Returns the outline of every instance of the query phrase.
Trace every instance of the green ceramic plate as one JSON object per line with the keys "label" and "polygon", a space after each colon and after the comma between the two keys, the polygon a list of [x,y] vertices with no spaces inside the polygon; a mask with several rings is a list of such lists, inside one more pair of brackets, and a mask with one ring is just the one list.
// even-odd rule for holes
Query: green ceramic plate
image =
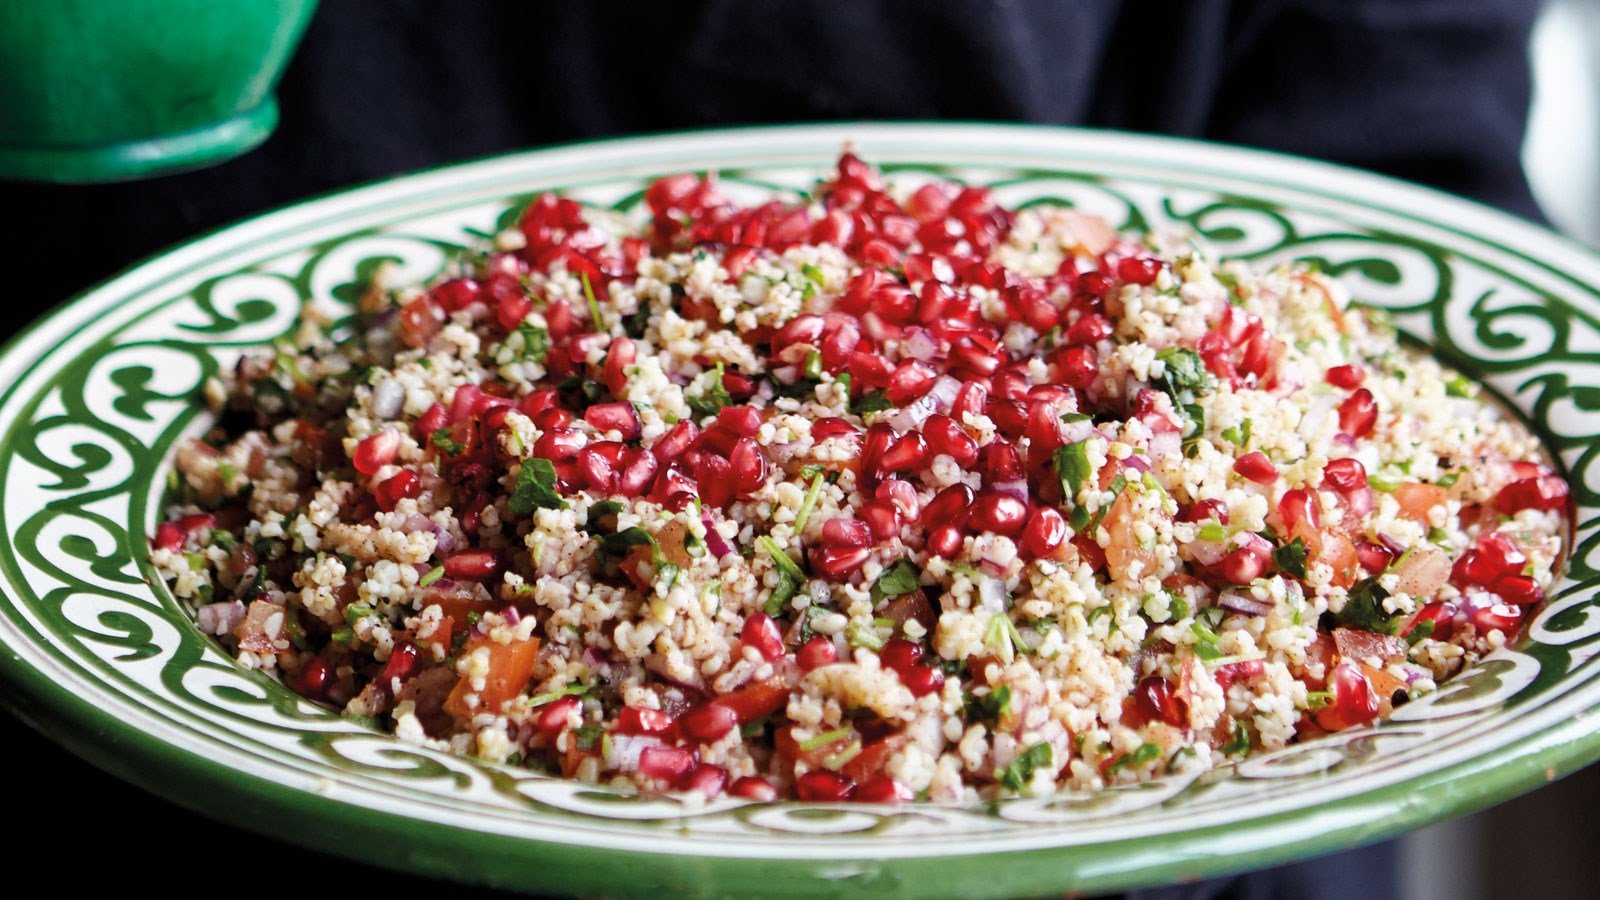
{"label": "green ceramic plate", "polygon": [[[266,215],[169,252],[74,301],[15,339],[0,357],[0,638],[4,696],[31,722],[95,763],[212,817],[351,858],[467,881],[577,893],[988,895],[1100,890],[1202,877],[1364,843],[1529,790],[1600,756],[1600,613],[1595,590],[1600,380],[1600,258],[1545,231],[1478,206],[1391,180],[1280,156],[1157,138],[991,125],[849,125],[714,132],[597,143],[493,159],[370,186]],[[751,192],[812,185],[845,142],[906,180],[933,174],[992,185],[1007,203],[1072,203],[1129,228],[1187,227],[1225,254],[1254,260],[1309,259],[1345,280],[1360,301],[1389,309],[1402,330],[1486,382],[1527,417],[1571,475],[1580,505],[1571,570],[1520,641],[1387,722],[1262,756],[1207,778],[1166,780],[1089,795],[1010,801],[997,806],[893,808],[640,799],[418,749],[303,702],[271,680],[238,668],[200,633],[143,560],[174,441],[205,426],[195,390],[205,376],[288,330],[302,301],[341,311],[379,260],[395,261],[407,279],[428,279],[455,249],[510,218],[531,193],[559,188],[589,203],[635,212],[648,179],[671,172],[714,169]]]}

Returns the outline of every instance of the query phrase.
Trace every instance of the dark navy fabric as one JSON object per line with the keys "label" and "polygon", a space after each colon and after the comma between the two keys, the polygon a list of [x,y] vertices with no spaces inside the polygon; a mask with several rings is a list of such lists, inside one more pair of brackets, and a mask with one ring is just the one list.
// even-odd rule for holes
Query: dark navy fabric
{"label": "dark navy fabric", "polygon": [[[1528,0],[706,0],[698,2],[476,2],[469,0],[325,0],[281,86],[282,125],[262,149],[215,168],[131,184],[76,187],[0,184],[0,209],[6,218],[11,327],[80,289],[176,241],[273,206],[360,181],[499,151],[633,132],[740,124],[848,119],[1009,120],[1109,127],[1204,138],[1289,151],[1398,175],[1538,217],[1517,161],[1530,97],[1526,44],[1537,4]],[[1142,898],[1291,898],[1377,900],[1396,895],[1395,850],[1387,845],[1252,875],[1137,894]],[[96,776],[29,736],[47,783],[92,783],[107,809],[124,802],[152,810],[160,827],[139,829],[163,846],[251,840]],[[352,884],[405,895],[449,889],[283,848],[296,884]],[[142,864],[136,835],[100,847],[107,877]],[[36,822],[43,833],[77,831],[70,805],[57,820]]]}

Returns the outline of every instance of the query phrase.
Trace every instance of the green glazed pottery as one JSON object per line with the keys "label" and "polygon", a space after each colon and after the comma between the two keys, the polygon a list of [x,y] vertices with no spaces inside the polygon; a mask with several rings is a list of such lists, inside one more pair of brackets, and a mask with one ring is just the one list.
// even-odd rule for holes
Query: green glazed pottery
{"label": "green glazed pottery", "polygon": [[[1528,791],[1600,757],[1600,352],[1600,256],[1522,220],[1409,184],[1284,156],[1169,139],[1049,128],[941,123],[734,130],[609,141],[512,155],[390,180],[274,212],[186,244],[77,298],[0,349],[0,698],[78,755],[181,804],[274,839],[439,877],[549,893],[661,896],[979,897],[1099,892],[1206,877],[1363,844]],[[815,185],[846,142],[904,186],[935,176],[990,186],[1004,204],[1065,203],[1128,229],[1189,231],[1221,255],[1253,261],[1313,260],[1420,345],[1447,358],[1523,416],[1567,474],[1577,506],[1571,562],[1519,639],[1387,720],[1248,758],[1205,776],[1179,775],[1094,793],[1017,798],[989,804],[840,804],[637,796],[417,747],[302,699],[268,676],[241,668],[202,632],[148,564],[147,549],[178,442],[209,427],[199,391],[207,377],[290,332],[303,302],[333,322],[348,317],[372,271],[387,263],[401,283],[434,278],[457,252],[512,222],[536,192],[558,190],[594,209],[645,217],[644,187],[661,174],[717,170],[723,188],[745,202]]]}
{"label": "green glazed pottery", "polygon": [[0,0],[0,177],[55,182],[121,181],[208,165],[245,152],[265,140],[278,121],[272,91],[315,8],[316,0]]}

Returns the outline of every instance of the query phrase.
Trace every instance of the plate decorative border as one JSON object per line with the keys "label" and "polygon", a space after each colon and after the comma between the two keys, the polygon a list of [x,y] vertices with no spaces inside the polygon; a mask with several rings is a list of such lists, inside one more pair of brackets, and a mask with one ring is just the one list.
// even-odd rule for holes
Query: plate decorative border
{"label": "plate decorative border", "polygon": [[[461,881],[577,893],[985,895],[1106,890],[1218,874],[1365,842],[1523,792],[1600,757],[1600,558],[1600,443],[1600,256],[1520,220],[1416,186],[1291,157],[1170,139],[1040,127],[951,124],[841,125],[732,130],[604,141],[490,159],[384,182],[280,210],[195,240],[81,296],[12,339],[0,357],[0,670],[6,701],[27,720],[92,762],[204,813],[321,849]],[[1188,228],[1224,255],[1260,261],[1311,260],[1349,284],[1358,300],[1388,310],[1401,330],[1489,386],[1534,427],[1570,475],[1578,505],[1570,569],[1520,641],[1384,723],[1249,759],[1222,776],[1170,778],[1090,795],[1020,799],[976,807],[884,807],[638,798],[412,747],[303,701],[267,677],[240,669],[204,637],[143,560],[174,442],[206,425],[195,392],[206,376],[288,331],[303,300],[342,316],[372,268],[387,261],[412,281],[433,276],[453,251],[507,223],[531,194],[557,188],[592,204],[638,215],[648,180],[674,171],[717,169],[732,190],[808,189],[847,140],[903,182],[936,175],[991,185],[1007,203],[1068,202],[1130,228]]]}

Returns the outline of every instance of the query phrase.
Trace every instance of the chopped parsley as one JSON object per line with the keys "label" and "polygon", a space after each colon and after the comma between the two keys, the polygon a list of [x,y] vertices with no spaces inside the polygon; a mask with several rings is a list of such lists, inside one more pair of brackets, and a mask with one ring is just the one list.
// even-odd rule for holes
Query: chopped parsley
{"label": "chopped parsley", "polygon": [[969,691],[964,692],[963,710],[965,719],[968,724],[983,724],[993,729],[1009,711],[1012,694],[1011,688],[1006,685],[1001,685],[982,695],[977,695]]}
{"label": "chopped parsley", "polygon": [[1305,579],[1307,575],[1307,549],[1301,537],[1296,537],[1287,544],[1275,548],[1273,552],[1273,559],[1279,570],[1298,579]]}
{"label": "chopped parsley", "polygon": [[1023,791],[1030,783],[1036,771],[1053,765],[1053,750],[1049,744],[1041,742],[1033,745],[1017,755],[1005,768],[996,771],[995,776],[1005,787],[1018,792]]}
{"label": "chopped parsley", "polygon": [[807,580],[805,573],[770,536],[761,536],[756,539],[757,544],[772,558],[780,580],[765,604],[764,609],[768,614],[776,617],[782,614],[787,603],[805,584]]}
{"label": "chopped parsley", "polygon": [[524,517],[531,515],[535,509],[543,508],[556,509],[566,509],[569,505],[556,491],[556,476],[553,462],[540,458],[524,460],[519,470],[514,488],[507,506],[513,516]]}
{"label": "chopped parsley", "polygon": [[448,428],[439,428],[432,433],[430,442],[441,451],[452,456],[458,455],[465,450],[465,446],[452,438]]}
{"label": "chopped parsley", "polygon": [[1383,603],[1391,594],[1374,578],[1368,578],[1356,583],[1350,589],[1344,606],[1335,616],[1336,620],[1344,626],[1367,631],[1391,635],[1397,634],[1402,615],[1384,610]]}
{"label": "chopped parsley", "polygon": [[693,413],[700,418],[715,415],[724,407],[732,404],[732,400],[723,383],[724,367],[723,363],[718,363],[708,375],[704,376],[704,385],[699,395],[685,397]]}
{"label": "chopped parsley", "polygon": [[915,591],[919,588],[917,572],[909,560],[901,559],[883,572],[873,584],[870,592],[875,604],[881,603],[885,600]]}
{"label": "chopped parsley", "polygon": [[546,358],[550,344],[548,332],[543,328],[526,321],[519,325],[516,332],[521,338],[522,343],[521,354],[523,359],[542,364]]}
{"label": "chopped parsley", "polygon": [[444,574],[444,569],[443,564],[435,567],[427,573],[423,575],[419,582],[419,586],[426,588],[437,582]]}
{"label": "chopped parsley", "polygon": [[863,415],[873,412],[891,409],[893,405],[882,391],[870,391],[865,393],[853,402],[851,408],[856,415]]}
{"label": "chopped parsley", "polygon": [[1126,768],[1137,768],[1142,767],[1160,758],[1162,749],[1154,743],[1144,743],[1134,750],[1120,757],[1109,765],[1106,770],[1107,774]]}

